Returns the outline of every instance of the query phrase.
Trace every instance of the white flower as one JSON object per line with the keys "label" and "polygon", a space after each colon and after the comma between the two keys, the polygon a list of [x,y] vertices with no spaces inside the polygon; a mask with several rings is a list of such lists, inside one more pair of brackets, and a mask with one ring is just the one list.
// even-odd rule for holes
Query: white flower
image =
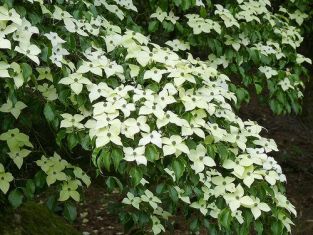
{"label": "white flower", "polygon": [[50,41],[53,47],[57,46],[58,44],[62,44],[66,42],[67,41],[65,41],[59,37],[57,33],[53,32],[50,32],[43,35],[46,36]]}
{"label": "white flower", "polygon": [[182,135],[185,136],[190,136],[194,134],[195,134],[201,138],[203,139],[205,138],[205,134],[203,130],[202,129],[203,126],[205,126],[205,122],[204,119],[200,118],[194,118],[190,120],[190,124],[188,126],[186,125],[182,126]]}
{"label": "white flower", "polygon": [[153,114],[158,118],[162,118],[164,116],[164,112],[163,108],[160,103],[155,102],[157,101],[152,101],[146,100],[148,101],[145,101],[143,106],[140,107],[139,111],[139,115],[146,115]]}
{"label": "white flower", "polygon": [[153,12],[153,14],[149,17],[152,18],[156,18],[161,22],[167,17],[167,13],[162,11],[162,10],[159,6],[154,14]]}
{"label": "white flower", "polygon": [[189,149],[185,143],[184,143],[182,138],[180,136],[176,135],[173,135],[169,137],[171,138],[164,137],[162,138],[163,146],[163,150],[164,156],[175,154],[177,156],[181,154],[181,152],[188,154],[189,154]]}
{"label": "white flower", "polygon": [[40,64],[40,62],[38,56],[39,55],[41,51],[40,48],[33,44],[21,44],[18,46],[16,46],[14,50],[25,55],[33,61],[38,65]]}
{"label": "white flower", "polygon": [[159,147],[160,148],[162,148],[162,137],[160,133],[155,130],[154,130],[150,133],[140,133],[142,134],[142,138],[139,141],[139,145],[144,145],[144,146],[148,144],[148,143],[152,143]]}
{"label": "white flower", "polygon": [[180,20],[178,19],[180,18],[175,16],[173,11],[170,11],[168,15],[165,19],[169,21],[171,21],[172,24],[176,24],[177,20]]}
{"label": "white flower", "polygon": [[223,162],[223,167],[226,169],[233,169],[234,173],[237,175],[242,176],[244,172],[246,166],[247,167],[253,165],[253,161],[252,161],[250,156],[245,155],[241,154],[243,155],[240,155],[233,160],[227,159]]}
{"label": "white flower", "polygon": [[83,115],[77,114],[73,115],[66,113],[60,115],[64,118],[61,122],[60,127],[63,128],[74,128],[83,129],[84,127],[84,125],[80,123],[85,117]]}
{"label": "white flower", "polygon": [[44,85],[38,85],[38,89],[47,100],[52,101],[57,99],[58,97],[57,91],[55,87],[53,86],[55,85],[50,85],[50,86],[46,83],[42,84]]}
{"label": "white flower", "polygon": [[11,21],[17,24],[17,25],[21,25],[22,23],[22,19],[21,19],[19,14],[16,12],[14,8],[13,8],[9,10],[5,7],[4,6],[0,6],[0,21]]}
{"label": "white flower", "polygon": [[263,202],[262,201],[261,203],[259,198],[251,197],[254,202],[251,208],[251,211],[255,219],[259,218],[261,215],[261,211],[269,212],[271,210],[269,206],[267,206],[269,205]]}
{"label": "white flower", "polygon": [[152,222],[152,230],[154,234],[158,234],[162,232],[162,231],[165,232],[165,228],[164,227],[161,223],[159,219],[155,216],[151,216]]}
{"label": "white flower", "polygon": [[147,165],[147,160],[145,156],[145,147],[138,147],[134,149],[130,147],[124,147],[123,150],[125,155],[124,160],[129,161],[136,161],[137,165],[144,164],[142,165]]}
{"label": "white flower", "polygon": [[243,183],[248,187],[250,188],[250,187],[255,180],[256,179],[262,180],[263,178],[259,171],[256,171],[254,168],[254,166],[248,166],[250,167],[246,167],[243,174],[242,175],[238,175],[234,172],[233,172],[236,177],[241,178],[243,179]]}
{"label": "white flower", "polygon": [[128,102],[124,99],[123,98],[119,99],[119,100],[115,102],[116,109],[119,109],[123,113],[125,118],[130,116],[131,112],[134,112],[136,109],[135,104],[131,103],[126,103]]}
{"label": "white flower", "polygon": [[23,102],[19,101],[17,101],[14,105],[10,99],[8,99],[6,103],[0,106],[0,112],[9,113],[11,113],[15,118],[16,119],[18,118],[22,110],[27,107]]}
{"label": "white flower", "polygon": [[287,91],[289,89],[294,89],[294,88],[291,84],[289,79],[286,77],[285,76],[284,80],[282,80],[278,83],[281,87],[283,90],[283,91]]}
{"label": "white flower", "polygon": [[136,197],[131,193],[129,191],[127,194],[127,198],[124,198],[122,201],[122,203],[126,204],[131,205],[137,209],[139,209],[140,204],[142,200],[140,199],[142,198]]}
{"label": "white flower", "polygon": [[286,208],[289,212],[293,213],[293,215],[297,216],[297,210],[296,212],[295,208],[286,197],[286,196],[277,191],[277,189],[278,188],[274,187],[275,199],[275,201],[277,205],[278,206],[282,208]]}
{"label": "white flower", "polygon": [[237,210],[240,206],[249,207],[251,207],[252,206],[254,202],[252,198],[244,195],[244,190],[241,185],[238,185],[233,193],[228,193],[224,195],[223,196],[230,208],[233,212]]}
{"label": "white flower", "polygon": [[176,39],[172,41],[167,41],[165,44],[169,46],[174,50],[172,51],[181,51],[179,50],[183,51],[190,50],[190,46],[189,43],[184,42],[177,39]]}
{"label": "white flower", "polygon": [[272,139],[261,138],[263,137],[260,138],[255,140],[254,139],[253,143],[260,146],[264,147],[266,153],[273,151],[278,151],[277,145],[276,144],[274,140]]}
{"label": "white flower", "polygon": [[22,86],[24,83],[25,82],[24,79],[22,72],[22,70],[19,64],[15,62],[13,62],[12,64],[11,62],[10,68],[13,69],[13,73],[11,77],[13,78],[15,86],[18,88]]}
{"label": "white flower", "polygon": [[167,111],[162,117],[157,119],[157,126],[159,129],[164,126],[168,125],[168,123],[172,123],[178,126],[189,126],[187,120],[181,118],[176,114],[170,111]]}
{"label": "white flower", "polygon": [[83,85],[87,85],[91,84],[90,80],[82,76],[84,75],[78,73],[74,73],[72,74],[71,74],[67,77],[63,78],[58,82],[61,84],[70,85],[71,89],[73,90],[76,95],[80,94],[83,88]]}
{"label": "white flower", "polygon": [[27,149],[23,149],[15,148],[17,149],[12,149],[8,154],[18,168],[18,169],[22,169],[20,168],[22,167],[24,158],[28,156],[31,152],[31,151]]}
{"label": "white flower", "polygon": [[274,69],[268,66],[261,66],[260,68],[259,66],[259,71],[263,73],[264,75],[265,73],[266,78],[269,79],[274,76],[278,75],[278,72]]}
{"label": "white flower", "polygon": [[37,80],[41,80],[46,79],[52,82],[53,82],[53,77],[51,73],[51,69],[48,67],[37,67],[36,69],[39,74],[39,75],[37,79]]}
{"label": "white flower", "polygon": [[174,187],[177,192],[179,199],[180,199],[185,202],[185,203],[190,204],[190,198],[188,196],[184,196],[185,191],[177,186],[174,186]]}
{"label": "white flower", "polygon": [[152,192],[147,189],[145,190],[145,194],[141,196],[141,199],[144,203],[145,202],[149,203],[152,208],[155,209],[158,207],[158,203],[162,203],[160,199],[158,197],[154,196]]}
{"label": "white flower", "polygon": [[87,86],[87,88],[89,92],[89,98],[92,103],[94,101],[101,97],[107,97],[111,95],[113,91],[106,83],[102,82],[98,83],[100,84],[91,84]]}
{"label": "white flower", "polygon": [[193,162],[192,169],[196,171],[194,172],[197,174],[203,171],[205,166],[207,166],[212,167],[216,165],[214,161],[211,157],[207,156],[207,151],[205,147],[201,144],[200,143],[194,151],[194,149],[190,150],[190,154],[188,154],[189,159]]}
{"label": "white flower", "polygon": [[10,67],[10,65],[3,61],[0,61],[0,77],[4,78],[7,77],[7,78],[11,76],[10,75],[8,71],[8,70]]}
{"label": "white flower", "polygon": [[151,79],[159,83],[162,78],[162,75],[166,73],[168,71],[164,70],[158,69],[154,67],[154,68],[150,69],[152,70],[147,70],[144,75],[144,79]]}
{"label": "white flower", "polygon": [[119,128],[115,126],[110,126],[109,128],[105,128],[100,130],[97,134],[96,141],[96,147],[98,148],[104,146],[110,142],[113,142],[114,144],[122,146],[124,144],[122,144],[120,136],[119,137],[120,132],[120,128]]}
{"label": "white flower", "polygon": [[[0,187],[1,191],[5,194],[7,193],[10,187],[10,182],[13,181],[14,177],[13,176],[10,172],[6,172],[3,165],[0,162]],[[0,9],[0,14],[1,12],[1,7]]]}
{"label": "white flower", "polygon": [[222,195],[226,193],[226,191],[230,192],[234,192],[235,190],[235,185],[231,182],[235,181],[235,178],[229,177],[228,176],[224,178],[225,177],[219,176],[214,176],[216,177],[212,177],[212,183],[216,185],[215,189],[214,187],[214,192],[216,196]]}
{"label": "white flower", "polygon": [[139,116],[137,119],[131,118],[128,119],[123,122],[123,125],[127,128],[129,133],[130,133],[131,138],[134,138],[134,135],[140,132],[141,131],[148,133],[150,132],[150,128],[148,124],[146,124],[147,118],[146,116]]}
{"label": "white flower", "polygon": [[201,213],[202,213],[205,217],[208,212],[208,207],[206,201],[204,199],[200,199],[199,201],[194,202],[189,206],[196,209],[199,209]]}
{"label": "white flower", "polygon": [[102,70],[106,67],[108,62],[107,59],[103,59],[106,57],[102,57],[101,60],[93,60],[92,62],[88,62],[84,61],[82,65],[78,68],[77,73],[80,73],[84,74],[88,72],[90,72],[96,75],[101,76],[102,76]]}

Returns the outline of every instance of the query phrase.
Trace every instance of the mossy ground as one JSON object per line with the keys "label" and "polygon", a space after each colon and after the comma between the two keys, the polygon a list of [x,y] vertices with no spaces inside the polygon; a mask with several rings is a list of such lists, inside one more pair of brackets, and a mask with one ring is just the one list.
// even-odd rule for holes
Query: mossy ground
{"label": "mossy ground", "polygon": [[0,211],[0,234],[3,235],[79,235],[81,234],[70,225],[65,222],[62,218],[56,215],[51,212],[43,205],[33,202],[27,202],[18,209],[14,211],[4,211],[6,212]]}

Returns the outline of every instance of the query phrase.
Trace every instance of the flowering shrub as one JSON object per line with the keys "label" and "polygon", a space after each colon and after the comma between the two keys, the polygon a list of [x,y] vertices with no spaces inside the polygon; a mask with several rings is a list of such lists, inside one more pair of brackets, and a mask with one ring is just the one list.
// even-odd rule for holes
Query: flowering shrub
{"label": "flowering shrub", "polygon": [[301,109],[302,91],[304,86],[301,80],[307,72],[302,63],[311,62],[296,51],[303,39],[299,28],[308,15],[302,11],[308,11],[309,1],[286,1],[289,5],[290,12],[282,7],[272,7],[270,1],[265,0],[209,1],[199,0],[195,1],[183,0],[159,1],[151,0],[149,1],[141,1],[142,13],[134,18],[136,23],[141,24],[148,19],[149,23],[148,30],[154,41],[158,41],[183,54],[190,52],[204,60],[211,66],[226,74],[234,83],[229,87],[236,95],[238,99],[238,105],[249,100],[248,87],[257,94],[261,102],[268,104],[274,113],[283,114],[292,112],[299,113]]}
{"label": "flowering shrub", "polygon": [[[166,42],[171,49],[154,43],[130,17],[140,9],[131,1],[66,1],[60,0],[49,3],[38,0],[18,1],[3,0],[0,9],[1,45],[0,79],[1,99],[1,147],[0,184],[2,195],[6,195],[13,206],[17,207],[25,197],[32,198],[34,193],[48,186],[57,192],[59,203],[64,202],[64,214],[70,221],[76,217],[72,202],[81,200],[80,192],[90,184],[90,179],[82,169],[64,159],[71,153],[90,154],[93,164],[106,179],[107,189],[118,190],[122,198],[116,209],[126,230],[160,233],[172,229],[178,215],[187,219],[191,231],[196,232],[205,228],[211,233],[227,233],[234,231],[239,234],[249,234],[253,229],[259,234],[281,234],[290,232],[292,223],[291,217],[297,213],[284,194],[285,177],[279,165],[270,155],[272,151],[278,151],[274,140],[261,137],[262,127],[252,121],[244,121],[235,114],[232,107],[237,101],[236,95],[228,88],[232,86],[228,77],[213,64],[176,51],[189,49],[190,43]],[[218,33],[224,26],[189,14],[189,24],[200,24],[203,32],[213,30]],[[173,13],[163,13],[160,9],[152,16],[169,24],[177,21]],[[276,76],[279,71],[265,66],[258,68],[267,76]],[[36,173],[33,179],[24,180],[23,172],[30,166]],[[226,42],[235,49],[242,46],[226,35]],[[219,14],[224,14],[225,9],[218,5]],[[237,27],[238,22],[231,20],[228,24]],[[44,138],[50,133],[54,134],[48,142]],[[51,208],[56,202],[52,198],[48,204]],[[186,4],[194,1],[175,1]],[[199,33],[194,26],[194,35]],[[184,10],[186,5],[179,5]]]}

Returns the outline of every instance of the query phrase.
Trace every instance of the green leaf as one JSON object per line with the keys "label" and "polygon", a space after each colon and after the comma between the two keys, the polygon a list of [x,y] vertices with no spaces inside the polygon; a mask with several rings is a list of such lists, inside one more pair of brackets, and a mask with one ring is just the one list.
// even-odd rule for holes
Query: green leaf
{"label": "green leaf", "polygon": [[232,219],[231,212],[229,208],[224,208],[226,209],[223,209],[220,213],[218,217],[219,224],[226,228],[227,229],[231,228],[230,227],[230,226]]}
{"label": "green leaf", "polygon": [[77,210],[75,206],[70,203],[66,202],[68,203],[65,203],[63,213],[64,217],[70,222],[72,222],[76,219],[77,215]]}
{"label": "green leaf", "polygon": [[207,12],[205,8],[206,7],[201,7],[200,10],[200,16],[204,18],[208,17],[207,16]]}
{"label": "green leaf", "polygon": [[177,203],[179,199],[178,196],[178,194],[176,190],[173,186],[170,186],[169,189],[169,195],[173,202]]}
{"label": "green leaf", "polygon": [[59,131],[56,136],[56,142],[58,146],[61,146],[63,142],[62,140],[66,137],[66,131],[67,130],[63,129]]}
{"label": "green leaf", "polygon": [[176,176],[176,178],[178,181],[183,174],[185,170],[185,167],[182,161],[178,159],[175,159],[172,163],[172,168]]}
{"label": "green leaf", "polygon": [[271,226],[272,235],[282,235],[283,233],[284,225],[280,222],[282,221],[275,221]]}
{"label": "green leaf", "polygon": [[54,195],[52,195],[48,197],[46,204],[48,208],[50,211],[54,211],[57,205],[57,197]]}
{"label": "green leaf", "polygon": [[28,13],[28,15],[31,21],[32,25],[35,25],[41,22],[42,20],[42,19],[39,15],[34,12],[30,13]]}
{"label": "green leaf", "polygon": [[174,26],[171,22],[165,21],[162,22],[163,28],[164,28],[166,32],[172,32],[174,30]]}
{"label": "green leaf", "polygon": [[187,10],[191,7],[191,0],[180,0],[183,2],[181,4],[182,10],[186,11]]}
{"label": "green leaf", "polygon": [[49,49],[48,47],[44,46],[45,47],[41,50],[40,59],[44,61],[45,62],[47,62],[48,61]]}
{"label": "green leaf", "polygon": [[156,189],[156,193],[159,194],[160,194],[164,191],[165,185],[164,183],[161,183],[157,185]]}
{"label": "green leaf", "polygon": [[123,186],[121,182],[118,178],[111,176],[110,175],[106,181],[106,185],[107,185],[109,190],[112,191],[118,186],[118,187],[121,193],[123,190]]}
{"label": "green leaf", "polygon": [[13,207],[14,208],[15,208],[19,207],[22,203],[23,201],[23,197],[24,197],[22,193],[19,189],[15,189],[9,193],[8,198],[8,199],[10,203]]}
{"label": "green leaf", "polygon": [[107,171],[110,171],[111,161],[110,153],[109,149],[105,148],[103,150],[102,148],[100,155],[98,159],[97,164],[99,168],[102,168],[103,165]]}
{"label": "green leaf", "polygon": [[145,155],[147,159],[147,160],[152,162],[158,160],[159,158],[159,152],[156,146],[152,144],[148,144],[150,145],[147,145],[145,151]]}
{"label": "green leaf", "polygon": [[200,226],[199,221],[198,219],[193,219],[191,223],[190,222],[190,226],[189,226],[191,231],[195,232],[199,230]]}
{"label": "green leaf", "polygon": [[75,133],[70,133],[67,137],[67,143],[70,150],[71,150],[79,143],[79,139]]}
{"label": "green leaf", "polygon": [[205,144],[208,145],[212,144],[214,141],[214,137],[211,135],[208,136],[207,135],[204,141]]}
{"label": "green leaf", "polygon": [[40,189],[44,187],[46,183],[46,174],[42,171],[40,171],[36,173],[34,179],[36,188],[40,188]]}
{"label": "green leaf", "polygon": [[44,108],[44,115],[46,119],[48,122],[52,122],[55,118],[55,111],[53,106],[51,105],[53,104],[47,103],[46,104]]}
{"label": "green leaf", "polygon": [[22,73],[24,80],[27,81],[28,79],[32,74],[32,68],[29,64],[25,63],[22,63],[21,65]]}
{"label": "green leaf", "polygon": [[256,93],[259,94],[257,95],[261,94],[263,88],[262,87],[262,86],[256,83],[255,84]]}
{"label": "green leaf", "polygon": [[141,169],[137,167],[133,167],[130,171],[131,180],[133,185],[136,186],[138,185],[143,177],[143,173]]}
{"label": "green leaf", "polygon": [[158,5],[162,10],[163,11],[167,12],[168,8],[168,0],[159,0]]}
{"label": "green leaf", "polygon": [[88,134],[84,134],[86,135],[80,136],[80,143],[83,149],[88,151],[89,149],[90,151],[90,145],[91,143],[90,138]]}
{"label": "green leaf", "polygon": [[220,234],[218,233],[218,229],[217,229],[215,224],[209,223],[209,220],[205,219],[204,220],[204,225],[210,233],[210,235],[216,235]]}
{"label": "green leaf", "polygon": [[14,0],[6,0],[2,1],[6,4],[7,4],[8,7],[11,8],[13,7],[13,4]]}
{"label": "green leaf", "polygon": [[255,224],[254,229],[255,227],[255,231],[256,231],[258,235],[262,235],[263,233],[263,226],[262,222],[258,221],[256,221]]}
{"label": "green leaf", "polygon": [[156,32],[158,29],[159,25],[159,21],[155,20],[151,21],[150,20],[148,27],[148,31],[151,33]]}
{"label": "green leaf", "polygon": [[173,0],[173,1],[176,6],[180,6],[182,4],[182,0]]}
{"label": "green leaf", "polygon": [[111,156],[114,166],[115,170],[117,171],[118,168],[121,161],[124,157],[124,153],[123,153],[122,149],[118,148],[114,148],[113,150],[112,148]]}
{"label": "green leaf", "polygon": [[35,193],[36,186],[33,180],[32,179],[28,179],[26,182],[25,193],[27,197],[31,199],[33,198],[33,194]]}

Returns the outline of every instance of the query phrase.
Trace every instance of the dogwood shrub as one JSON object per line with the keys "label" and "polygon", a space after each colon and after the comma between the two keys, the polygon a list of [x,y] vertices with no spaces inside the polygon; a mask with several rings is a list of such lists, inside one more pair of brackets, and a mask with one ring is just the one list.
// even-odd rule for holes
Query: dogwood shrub
{"label": "dogwood shrub", "polygon": [[302,92],[304,87],[302,79],[308,73],[302,64],[312,62],[296,51],[303,39],[300,32],[303,22],[309,16],[303,11],[309,11],[309,1],[286,1],[284,7],[280,7],[274,0],[271,7],[271,1],[267,0],[208,1],[204,0],[176,0],[164,1],[150,0],[148,1],[139,1],[138,8],[142,9],[142,13],[133,17],[134,21],[140,25],[144,25],[148,21],[148,27],[142,26],[150,32],[153,40],[165,45],[182,54],[191,53],[199,57],[209,65],[228,75],[233,82],[230,88],[236,95],[238,99],[237,105],[249,101],[250,96],[249,91],[257,94],[261,103],[268,104],[275,114],[284,114],[292,112],[299,113],[301,109]]}
{"label": "dogwood shrub", "polygon": [[[2,0],[0,10],[1,46],[0,79],[1,99],[1,144],[0,189],[15,208],[22,202],[24,195],[31,199],[35,193],[48,187],[57,194],[58,205],[64,205],[64,215],[70,220],[75,219],[75,209],[72,202],[81,200],[81,193],[91,180],[82,169],[74,165],[73,155],[90,157],[99,174],[103,176],[109,190],[118,190],[121,197],[115,208],[126,231],[152,232],[156,234],[173,229],[174,221],[187,221],[189,230],[196,232],[206,229],[211,233],[230,233],[247,234],[254,230],[259,234],[280,234],[290,232],[292,223],[291,217],[296,215],[295,209],[284,194],[285,176],[270,152],[278,150],[274,140],[259,136],[263,128],[251,120],[244,121],[234,113],[233,108],[237,100],[236,95],[228,89],[232,84],[227,76],[211,63],[175,51],[189,49],[189,43],[166,42],[172,49],[154,43],[131,18],[132,14],[141,15],[134,1],[65,1],[61,0],[48,2],[40,0],[18,1]],[[195,16],[187,16],[204,22],[201,27],[207,31],[207,22],[219,32],[219,25]],[[154,17],[164,17],[171,22],[177,20],[172,13],[165,14],[158,10]],[[57,202],[51,198],[48,203],[50,208]],[[264,71],[273,71],[264,67]]]}

